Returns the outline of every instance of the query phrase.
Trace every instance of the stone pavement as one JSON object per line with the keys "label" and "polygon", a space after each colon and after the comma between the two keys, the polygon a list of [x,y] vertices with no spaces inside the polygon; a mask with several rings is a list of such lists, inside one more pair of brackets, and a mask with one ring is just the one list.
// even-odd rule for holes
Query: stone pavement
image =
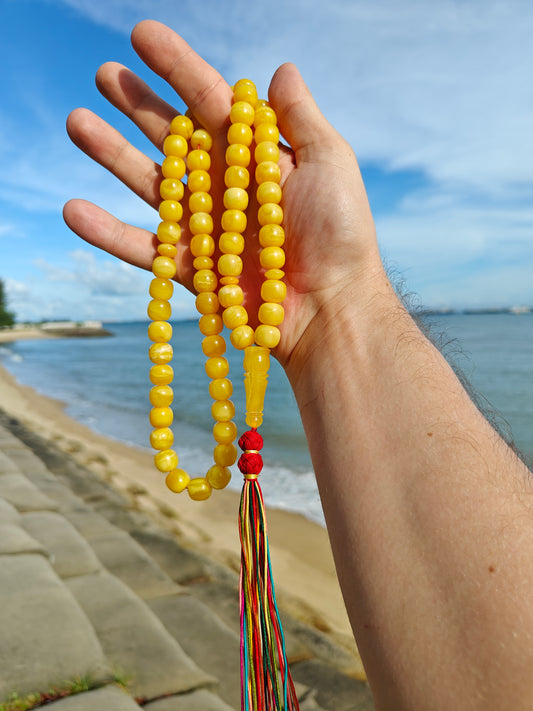
{"label": "stone pavement", "polygon": [[[134,509],[128,500],[64,452],[0,411],[0,706],[9,699],[66,688],[74,682],[85,682],[87,690],[51,701],[53,711],[177,711],[228,711],[240,709],[238,583],[235,573],[181,546],[171,533],[157,526],[148,516]],[[282,613],[289,660],[303,711],[372,711],[374,707],[368,686],[345,673],[353,664],[349,654],[321,633]]]}

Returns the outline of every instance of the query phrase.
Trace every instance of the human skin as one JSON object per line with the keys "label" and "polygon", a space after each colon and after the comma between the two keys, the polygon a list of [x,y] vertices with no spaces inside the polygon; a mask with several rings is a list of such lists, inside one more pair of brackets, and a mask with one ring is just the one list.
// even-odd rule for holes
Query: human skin
{"label": "human skin", "polygon": [[[530,473],[478,411],[438,350],[424,337],[394,292],[380,259],[371,212],[353,151],[322,115],[295,67],[286,63],[273,75],[268,98],[277,114],[280,130],[288,145],[281,158],[284,215],[287,293],[281,343],[274,353],[286,371],[298,403],[309,444],[344,599],[377,705],[381,711],[523,710],[533,708],[533,514]],[[232,93],[226,81],[169,28],[150,20],[135,26],[131,41],[140,58],[173,87],[214,138],[212,178],[214,202],[222,203],[225,139]],[[159,202],[160,167],[89,110],[77,109],[69,116],[67,127],[73,142],[156,209]],[[150,269],[157,245],[154,234],[120,222],[99,208],[82,200],[71,200],[64,208],[65,222],[83,239],[133,264]],[[122,66],[108,62],[97,73],[97,87],[110,102],[132,119],[159,149],[176,111],[156,96],[139,78]],[[256,245],[257,224],[250,216],[241,282],[251,325],[255,325],[262,277]],[[176,280],[192,290],[192,260],[186,228],[178,247]]]}

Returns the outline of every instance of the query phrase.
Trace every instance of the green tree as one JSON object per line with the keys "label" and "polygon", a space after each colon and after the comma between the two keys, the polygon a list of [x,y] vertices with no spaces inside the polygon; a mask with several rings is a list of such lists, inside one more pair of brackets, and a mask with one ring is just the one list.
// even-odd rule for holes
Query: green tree
{"label": "green tree", "polygon": [[7,300],[6,298],[3,280],[0,279],[0,327],[5,327],[12,326],[15,322],[15,314],[7,310]]}

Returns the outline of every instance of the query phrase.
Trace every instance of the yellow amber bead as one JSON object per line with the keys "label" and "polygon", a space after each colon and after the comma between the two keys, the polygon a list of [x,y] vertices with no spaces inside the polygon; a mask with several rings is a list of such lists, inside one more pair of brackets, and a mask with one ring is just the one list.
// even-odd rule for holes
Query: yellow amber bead
{"label": "yellow amber bead", "polygon": [[216,421],[221,422],[232,420],[235,414],[235,407],[232,401],[228,400],[217,400],[213,402],[211,408],[211,412],[213,417]]}
{"label": "yellow amber bead", "polygon": [[247,221],[246,215],[242,210],[230,209],[223,212],[221,220],[221,225],[224,232],[237,232],[242,233],[246,229]]}
{"label": "yellow amber bead", "polygon": [[256,194],[258,202],[261,205],[268,203],[273,203],[277,204],[281,201],[282,193],[281,188],[277,182],[267,181],[258,186]]}
{"label": "yellow amber bead", "polygon": [[285,240],[285,233],[283,227],[278,224],[264,224],[259,231],[259,241],[262,247],[275,246],[279,247],[283,245]]}
{"label": "yellow amber bead", "polygon": [[263,226],[267,224],[281,224],[283,220],[283,211],[280,205],[273,203],[267,203],[260,206],[258,210],[258,218],[259,224]]}
{"label": "yellow amber bead", "polygon": [[254,126],[256,127],[264,123],[267,123],[277,125],[277,118],[276,114],[272,108],[268,106],[262,106],[257,109],[255,114],[254,121]]}
{"label": "yellow amber bead", "polygon": [[176,134],[171,134],[165,138],[163,146],[163,151],[166,156],[176,156],[183,158],[187,155],[188,149],[187,141],[181,136]]}
{"label": "yellow amber bead", "polygon": [[171,383],[173,379],[173,369],[171,365],[165,364],[155,365],[151,367],[149,373],[150,381],[155,385],[166,385]]}
{"label": "yellow amber bead", "polygon": [[234,88],[234,102],[243,101],[249,103],[253,107],[256,105],[258,98],[256,87],[251,83],[247,84],[243,83],[237,83]]}
{"label": "yellow amber bead", "polygon": [[174,260],[168,257],[164,256],[158,256],[153,260],[152,271],[154,276],[167,279],[170,279],[175,276],[177,268]]}
{"label": "yellow amber bead", "polygon": [[211,136],[205,129],[198,129],[193,132],[190,140],[191,146],[196,149],[200,149],[208,152],[211,150],[213,143]]}
{"label": "yellow amber bead", "polygon": [[157,343],[161,343],[170,341],[172,337],[172,328],[171,324],[165,321],[155,321],[150,323],[148,327],[148,336],[150,340]]}
{"label": "yellow amber bead", "polygon": [[164,221],[159,224],[157,231],[157,236],[160,242],[165,243],[176,244],[180,240],[181,236],[181,228],[177,223],[166,221]]}
{"label": "yellow amber bead", "polygon": [[227,147],[225,157],[227,166],[235,166],[246,167],[249,165],[251,157],[250,149],[245,144],[232,144]]}
{"label": "yellow amber bead", "polygon": [[170,258],[174,258],[177,254],[177,249],[174,245],[166,243],[160,243],[157,248],[158,254],[162,256],[166,256]]}
{"label": "yellow amber bead", "polygon": [[158,470],[162,472],[168,472],[172,470],[177,468],[178,462],[178,457],[174,450],[170,449],[166,449],[159,452],[155,455],[154,460],[155,465]]}
{"label": "yellow amber bead", "polygon": [[275,268],[271,268],[266,271],[264,277],[265,275],[265,279],[270,280],[281,280],[285,276],[285,272],[283,270]]}
{"label": "yellow amber bead", "polygon": [[243,85],[247,85],[255,87],[255,85],[253,81],[247,78],[242,78],[238,80],[237,81],[232,88],[234,92],[236,90],[235,89]]}
{"label": "yellow amber bead", "polygon": [[258,313],[258,317],[260,322],[267,325],[276,326],[280,325],[283,321],[284,315],[284,311],[283,306],[279,303],[264,302],[260,307]]}
{"label": "yellow amber bead", "polygon": [[203,339],[202,344],[202,349],[204,354],[208,357],[221,356],[225,353],[226,349],[226,344],[223,336],[217,335],[213,335],[211,336],[207,336]]}
{"label": "yellow amber bead", "polygon": [[198,312],[203,315],[208,315],[216,314],[219,308],[219,303],[218,298],[216,294],[211,292],[204,292],[198,294],[196,298],[196,307]]}
{"label": "yellow amber bead", "polygon": [[245,210],[248,206],[248,195],[247,191],[241,188],[234,187],[226,189],[223,198],[223,204],[226,209],[232,209]]}
{"label": "yellow amber bead", "polygon": [[165,300],[152,299],[148,304],[147,313],[150,319],[154,321],[165,321],[170,319],[171,315],[171,306],[169,302]]}
{"label": "yellow amber bead", "polygon": [[218,296],[220,304],[225,308],[236,305],[241,305],[244,299],[244,295],[241,287],[237,285],[227,285],[219,288]]}
{"label": "yellow amber bead", "polygon": [[172,281],[165,279],[157,278],[153,278],[150,284],[149,291],[151,296],[155,299],[168,300],[172,297],[174,288]]}
{"label": "yellow amber bead", "polygon": [[258,99],[258,101],[256,105],[256,109],[265,106],[269,107],[270,105],[268,101],[263,99]]}
{"label": "yellow amber bead", "polygon": [[231,444],[236,438],[238,433],[237,431],[237,427],[233,421],[229,421],[225,422],[216,422],[213,428],[213,436],[216,442],[220,444]]}
{"label": "yellow amber bead", "polygon": [[149,397],[150,399],[150,403],[155,407],[164,407],[168,406],[172,403],[173,399],[173,392],[172,388],[168,385],[158,385],[151,388]]}
{"label": "yellow amber bead", "polygon": [[238,350],[242,350],[253,345],[254,341],[254,331],[249,325],[241,325],[233,329],[230,335],[230,340],[233,346]]}
{"label": "yellow amber bead", "polygon": [[182,115],[177,115],[172,121],[170,127],[170,133],[179,135],[183,137],[187,140],[189,140],[193,132],[194,128],[193,124],[190,118],[186,116]]}
{"label": "yellow amber bead", "polygon": [[211,159],[209,154],[207,151],[200,149],[196,149],[189,152],[187,156],[187,167],[189,171],[200,170],[208,171],[211,165]]}
{"label": "yellow amber bead", "polygon": [[248,315],[245,308],[239,305],[234,305],[225,309],[223,313],[223,321],[226,328],[231,329],[237,328],[239,326],[248,324]]}
{"label": "yellow amber bead", "polygon": [[215,243],[211,235],[199,233],[193,236],[190,243],[190,249],[194,257],[205,256],[211,257],[215,250]]}
{"label": "yellow amber bead", "polygon": [[232,254],[223,254],[218,261],[218,269],[220,274],[224,276],[239,276],[242,272],[243,264],[240,256]]}
{"label": "yellow amber bead", "polygon": [[254,153],[254,157],[257,164],[264,162],[268,162],[272,161],[278,163],[280,153],[278,144],[270,141],[265,141],[256,145]]}
{"label": "yellow amber bead", "polygon": [[261,266],[265,269],[271,269],[275,268],[280,269],[285,265],[285,253],[281,248],[272,246],[273,247],[267,247],[261,250],[260,259]]}
{"label": "yellow amber bead", "polygon": [[191,499],[195,501],[202,501],[208,499],[213,489],[205,477],[199,477],[190,480],[187,486],[187,490]]}
{"label": "yellow amber bead", "polygon": [[236,447],[232,444],[218,444],[214,449],[214,462],[220,466],[227,467],[232,466],[235,462],[237,458],[237,451]]}
{"label": "yellow amber bead", "polygon": [[211,179],[209,174],[206,170],[201,169],[197,170],[194,170],[189,173],[187,183],[190,192],[197,192],[201,191],[208,192],[211,188]]}
{"label": "yellow amber bead", "polygon": [[184,194],[184,186],[180,179],[166,178],[160,182],[160,195],[162,199],[178,200],[178,201],[182,199]]}
{"label": "yellow amber bead", "polygon": [[279,183],[281,178],[281,172],[278,163],[271,161],[265,161],[260,163],[256,166],[255,175],[256,181],[258,185],[268,181]]}
{"label": "yellow amber bead", "polygon": [[190,476],[184,470],[180,469],[174,469],[168,473],[165,482],[167,487],[172,491],[176,493],[180,493],[184,491],[187,487],[190,481]]}
{"label": "yellow amber bead", "polygon": [[258,427],[261,425],[263,418],[264,399],[267,385],[268,373],[270,362],[270,352],[269,348],[254,346],[246,349],[243,362],[245,373],[246,411],[246,424],[251,427]]}
{"label": "yellow amber bead", "polygon": [[153,427],[160,428],[164,428],[168,427],[172,424],[173,420],[173,412],[171,408],[167,407],[157,407],[150,410],[149,417],[150,423]]}
{"label": "yellow amber bead", "polygon": [[275,124],[263,123],[255,128],[254,135],[255,141],[257,144],[266,141],[270,141],[276,143],[278,143],[280,139],[280,135],[279,130]]}
{"label": "yellow amber bead", "polygon": [[286,296],[287,288],[283,281],[271,279],[266,279],[261,286],[261,297],[264,302],[268,302],[279,303],[283,302]]}
{"label": "yellow amber bead", "polygon": [[173,200],[165,200],[160,203],[159,210],[159,214],[162,220],[167,221],[179,222],[183,215],[183,208],[180,202]]}
{"label": "yellow amber bead", "polygon": [[247,168],[240,166],[234,165],[227,168],[225,172],[225,183],[226,187],[237,187],[245,189],[249,186],[250,176]]}
{"label": "yellow amber bead", "polygon": [[201,269],[194,274],[193,283],[194,288],[198,293],[205,292],[214,292],[216,289],[218,281],[215,273],[210,269]]}
{"label": "yellow amber bead", "polygon": [[276,347],[279,343],[281,336],[279,329],[275,326],[273,326],[262,324],[255,329],[255,341],[257,345],[271,349]]}
{"label": "yellow amber bead", "polygon": [[153,449],[160,450],[171,448],[174,441],[174,436],[172,430],[168,427],[164,427],[162,428],[158,428],[153,430],[150,435],[150,443]]}
{"label": "yellow amber bead", "polygon": [[191,212],[203,212],[210,213],[213,208],[213,202],[211,197],[209,193],[204,191],[198,191],[192,193],[189,198],[189,208]]}
{"label": "yellow amber bead", "polygon": [[201,257],[196,257],[193,261],[193,267],[197,270],[211,270],[214,265],[214,261],[209,257],[203,256],[199,256]]}
{"label": "yellow amber bead", "polygon": [[206,477],[212,488],[219,490],[225,488],[231,479],[231,472],[226,466],[222,466],[217,463],[208,470]]}
{"label": "yellow amber bead", "polygon": [[155,343],[150,346],[149,351],[149,358],[153,363],[158,364],[167,364],[171,362],[173,357],[173,349],[171,344],[167,343]]}
{"label": "yellow amber bead", "polygon": [[237,232],[224,232],[220,235],[219,242],[219,248],[222,253],[231,254],[241,254],[244,249],[245,244],[243,236]]}
{"label": "yellow amber bead", "polygon": [[226,358],[222,356],[215,356],[208,358],[205,364],[205,369],[207,376],[211,379],[216,379],[225,378],[229,372],[229,364]]}
{"label": "yellow amber bead", "polygon": [[228,144],[241,144],[249,147],[253,140],[253,133],[251,127],[243,123],[234,123],[229,128],[227,132],[227,138]]}
{"label": "yellow amber bead", "polygon": [[220,333],[223,329],[223,324],[222,317],[216,313],[203,315],[199,320],[199,328],[201,333],[205,336],[212,335],[216,335]]}
{"label": "yellow amber bead", "polygon": [[253,107],[247,102],[241,101],[237,101],[232,106],[230,112],[230,119],[231,123],[243,123],[249,126],[252,126],[254,122],[255,112]]}
{"label": "yellow amber bead", "polygon": [[161,170],[164,178],[181,180],[185,174],[186,170],[186,164],[183,159],[175,156],[168,156],[162,161]]}
{"label": "yellow amber bead", "polygon": [[213,230],[213,219],[209,213],[199,212],[191,215],[189,219],[189,228],[192,235],[201,234],[211,234]]}
{"label": "yellow amber bead", "polygon": [[223,285],[229,285],[238,284],[239,282],[239,277],[235,276],[225,276],[220,278],[220,284]]}
{"label": "yellow amber bead", "polygon": [[226,378],[221,378],[212,380],[209,385],[209,393],[213,400],[219,400],[221,401],[228,400],[231,396],[233,392],[233,388],[232,384],[230,380]]}

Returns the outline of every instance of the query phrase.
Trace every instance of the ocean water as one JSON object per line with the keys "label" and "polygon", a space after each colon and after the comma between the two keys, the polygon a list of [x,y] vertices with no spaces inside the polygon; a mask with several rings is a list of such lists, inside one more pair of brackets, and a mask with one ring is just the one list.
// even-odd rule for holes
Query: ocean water
{"label": "ocean water", "polygon": [[[21,341],[0,347],[0,362],[22,383],[64,402],[69,415],[98,432],[141,448],[149,448],[148,439],[151,428],[146,417],[150,408],[146,323],[107,324],[114,335],[110,338]],[[510,430],[518,448],[533,463],[533,315],[454,315],[430,318],[436,336],[444,332],[445,352],[463,371],[482,401],[481,406],[498,414],[499,425]],[[265,419],[261,430],[265,440],[264,456],[265,466],[261,482],[267,505],[298,512],[323,524],[321,507],[304,434],[296,404],[284,372],[276,361],[272,360],[265,406]],[[192,473],[202,474],[212,465],[211,402],[201,349],[201,338],[196,321],[174,323],[174,418],[175,448],[180,458],[180,466]],[[237,413],[244,413],[244,389],[242,381],[242,354],[228,349]],[[231,487],[241,489],[241,477],[236,467]],[[240,432],[245,429],[243,416],[235,418]]]}

